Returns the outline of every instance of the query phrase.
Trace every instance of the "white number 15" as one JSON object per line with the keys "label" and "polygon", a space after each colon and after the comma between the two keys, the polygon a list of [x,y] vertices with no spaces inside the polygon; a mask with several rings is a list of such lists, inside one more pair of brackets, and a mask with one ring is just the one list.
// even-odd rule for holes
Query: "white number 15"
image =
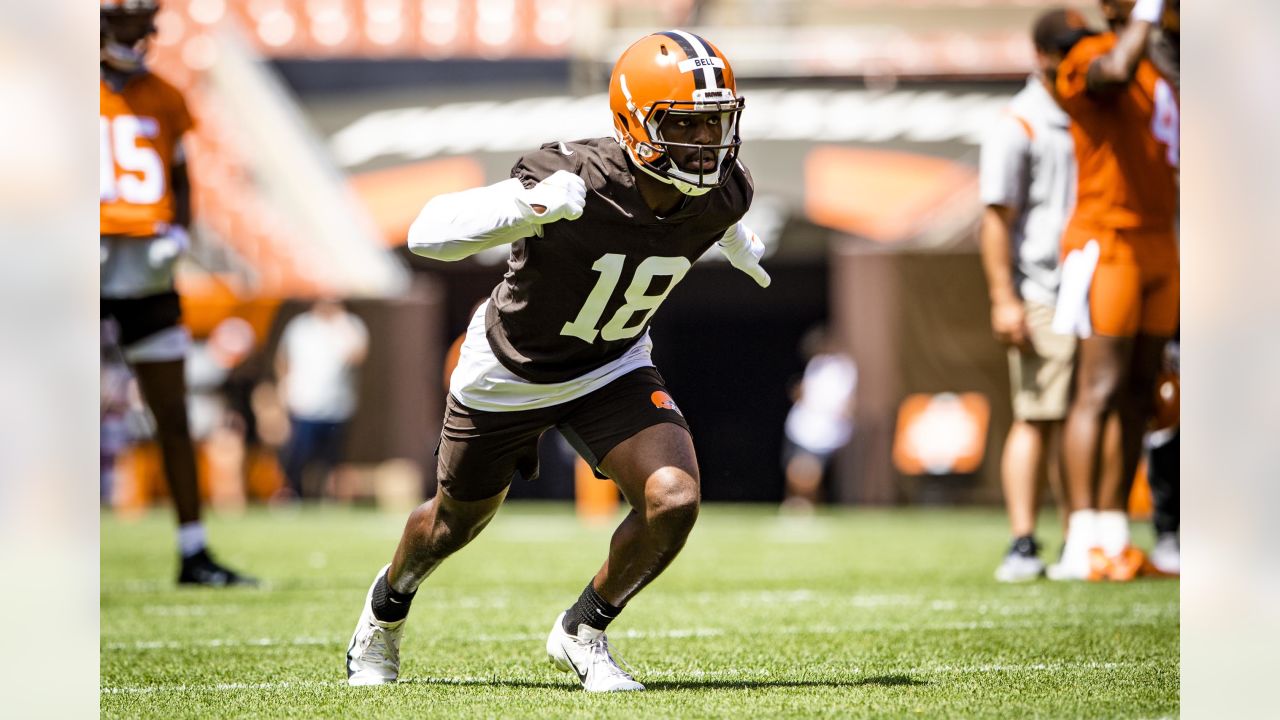
{"label": "white number 15", "polygon": [[[165,169],[157,151],[152,147],[137,143],[140,138],[153,139],[158,136],[158,124],[154,118],[130,115],[122,115],[112,118],[100,116],[100,200],[112,201],[118,198],[132,204],[153,204],[159,202],[165,194]],[[117,176],[116,165],[126,172]]]}

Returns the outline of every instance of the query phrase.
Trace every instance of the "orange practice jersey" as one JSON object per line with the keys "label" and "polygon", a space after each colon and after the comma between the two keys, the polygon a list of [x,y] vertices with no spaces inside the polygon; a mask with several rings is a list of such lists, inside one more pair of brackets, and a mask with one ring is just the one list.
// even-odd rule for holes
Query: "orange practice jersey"
{"label": "orange practice jersey", "polygon": [[144,237],[156,234],[158,224],[172,222],[174,214],[174,201],[170,178],[178,142],[184,133],[193,127],[193,122],[180,92],[155,74],[146,73],[131,79],[119,93],[100,77],[100,234]]}
{"label": "orange practice jersey", "polygon": [[1177,172],[1179,151],[1179,109],[1177,95],[1148,60],[1140,60],[1134,80],[1113,93],[1088,94],[1086,78],[1089,65],[1112,48],[1118,38],[1112,32],[1082,39],[1065,58],[1058,69],[1057,93],[1062,106],[1070,116],[1078,168],[1076,205],[1070,224],[1078,228],[1121,229],[1172,231],[1178,198]]}

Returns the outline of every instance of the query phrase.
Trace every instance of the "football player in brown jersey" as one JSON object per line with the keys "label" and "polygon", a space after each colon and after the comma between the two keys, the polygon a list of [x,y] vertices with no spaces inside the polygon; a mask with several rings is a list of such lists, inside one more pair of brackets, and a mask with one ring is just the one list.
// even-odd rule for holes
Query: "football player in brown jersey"
{"label": "football player in brown jersey", "polygon": [[179,583],[213,586],[251,584],[255,581],[218,563],[207,553],[197,481],[195,454],[188,427],[184,362],[190,336],[181,323],[180,301],[174,289],[174,263],[187,244],[187,230],[191,220],[190,184],[181,138],[194,124],[180,91],[147,69],[144,59],[159,7],[157,0],[100,0],[100,313],[122,350],[155,421],[167,482],[176,508],[180,559]]}
{"label": "football player in brown jersey", "polygon": [[503,183],[433,198],[410,229],[409,244],[415,254],[452,261],[493,246],[511,245],[508,272],[473,317],[452,377],[439,449],[437,494],[411,514],[391,563],[375,575],[345,659],[350,684],[395,682],[399,673],[399,645],[411,598],[432,570],[481,532],[501,504],[514,474],[537,475],[537,437],[555,426],[598,472],[616,483],[632,508],[614,533],[605,561],[578,598],[553,624],[546,647],[550,660],[562,670],[575,672],[587,692],[643,690],[612,658],[604,632],[610,622],[678,554],[699,513],[699,471],[687,423],[650,359],[649,323],[656,310],[697,259],[713,246],[763,287],[770,279],[759,263],[764,245],[741,221],[754,194],[750,175],[738,159],[738,121],[743,108],[730,64],[714,45],[691,33],[675,30],[648,35],[626,50],[613,69],[609,94],[616,136],[550,144],[521,158]]}

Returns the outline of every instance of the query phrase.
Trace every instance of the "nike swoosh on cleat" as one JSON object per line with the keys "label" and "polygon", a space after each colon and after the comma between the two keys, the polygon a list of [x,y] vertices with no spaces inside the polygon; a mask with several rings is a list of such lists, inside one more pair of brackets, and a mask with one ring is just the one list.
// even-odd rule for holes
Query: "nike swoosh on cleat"
{"label": "nike swoosh on cleat", "polygon": [[575,152],[568,149],[562,141],[558,142],[560,152],[566,156],[571,156]]}
{"label": "nike swoosh on cleat", "polygon": [[565,656],[569,663],[571,667],[578,676],[581,682],[585,685],[586,673],[582,671],[580,671],[572,659],[572,658],[566,651]]}

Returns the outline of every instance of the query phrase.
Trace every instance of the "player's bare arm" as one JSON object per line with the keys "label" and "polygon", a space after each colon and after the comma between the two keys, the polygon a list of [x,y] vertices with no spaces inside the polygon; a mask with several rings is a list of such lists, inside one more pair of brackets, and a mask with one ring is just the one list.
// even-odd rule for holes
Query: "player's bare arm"
{"label": "player's bare arm", "polygon": [[980,234],[980,247],[984,270],[987,278],[991,303],[991,321],[993,333],[999,342],[1017,346],[1025,345],[1028,338],[1024,305],[1015,288],[1012,275],[1011,240],[1011,223],[1014,212],[1006,205],[987,205],[984,211]]}
{"label": "player's bare arm", "polygon": [[171,187],[174,198],[174,211],[173,224],[189,229],[193,219],[191,192],[190,171],[181,140],[179,140],[175,153],[175,161],[170,170]]}
{"label": "player's bare arm", "polygon": [[1093,61],[1088,69],[1087,84],[1090,92],[1103,93],[1117,89],[1131,81],[1141,60],[1146,54],[1150,35],[1163,13],[1165,0],[1139,0],[1135,3],[1127,0],[1103,0],[1103,10],[1112,26],[1122,25],[1115,45],[1109,52]]}

